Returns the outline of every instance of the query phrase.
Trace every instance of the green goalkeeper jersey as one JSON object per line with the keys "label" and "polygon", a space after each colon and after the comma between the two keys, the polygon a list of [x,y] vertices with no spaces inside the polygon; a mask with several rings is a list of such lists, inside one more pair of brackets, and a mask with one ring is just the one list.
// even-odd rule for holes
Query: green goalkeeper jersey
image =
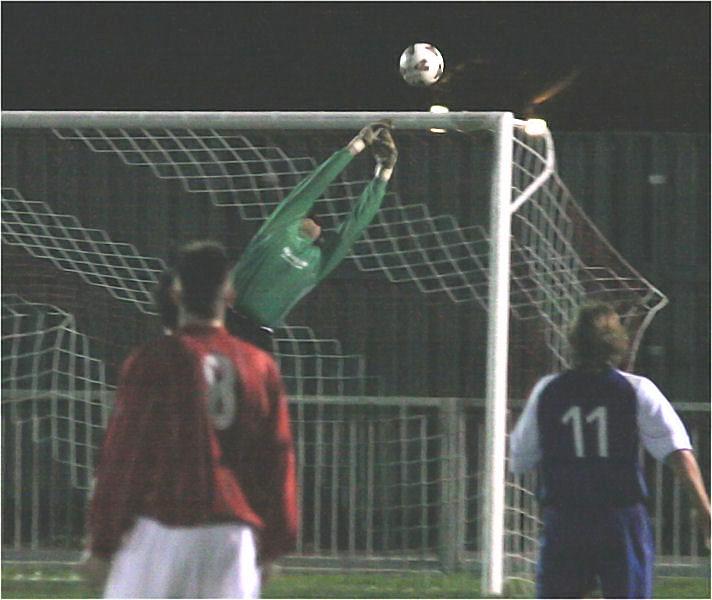
{"label": "green goalkeeper jersey", "polygon": [[378,212],[385,194],[387,182],[376,177],[365,188],[353,210],[335,232],[326,232],[318,245],[300,232],[302,222],[325,189],[354,157],[345,147],[335,153],[295,187],[269,217],[250,242],[231,273],[231,282],[236,292],[235,308],[262,326],[273,327],[282,326],[284,318],[296,303],[330,273],[343,259]]}

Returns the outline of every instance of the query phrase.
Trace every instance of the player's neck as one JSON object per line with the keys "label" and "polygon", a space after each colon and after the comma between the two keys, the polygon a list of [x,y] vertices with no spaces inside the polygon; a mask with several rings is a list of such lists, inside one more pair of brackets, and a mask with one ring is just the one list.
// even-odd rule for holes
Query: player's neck
{"label": "player's neck", "polygon": [[179,318],[178,325],[180,328],[189,326],[210,327],[220,327],[224,326],[224,319],[220,317],[210,318],[204,318],[189,314],[184,314]]}

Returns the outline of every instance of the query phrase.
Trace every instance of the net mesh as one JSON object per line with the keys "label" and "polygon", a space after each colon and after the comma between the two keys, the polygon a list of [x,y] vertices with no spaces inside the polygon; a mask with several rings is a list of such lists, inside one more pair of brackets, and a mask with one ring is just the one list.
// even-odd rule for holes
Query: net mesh
{"label": "net mesh", "polygon": [[14,294],[2,294],[2,383],[3,425],[9,427],[30,423],[34,444],[50,444],[52,459],[68,465],[71,484],[79,489],[88,489],[95,464],[96,452],[108,414],[104,396],[107,389],[103,364],[92,356],[90,340],[78,330],[73,316],[54,306],[32,303]]}
{"label": "net mesh", "polygon": [[[513,216],[511,310],[516,319],[543,319],[550,331],[547,341],[555,359],[552,368],[565,364],[563,328],[582,297],[599,295],[617,304],[627,325],[637,332],[640,322],[663,301],[662,295],[621,258],[587,218],[556,173],[547,171],[553,166],[553,148],[549,137],[527,135],[521,125],[515,130],[512,170],[512,203],[518,207]],[[187,192],[207,195],[214,205],[235,208],[243,220],[264,219],[318,163],[312,156],[290,155],[280,147],[252,142],[248,137],[211,130],[148,130],[54,129],[54,134],[63,140],[84,142],[93,152],[117,154],[127,166],[148,167],[158,179],[178,180]],[[412,281],[424,293],[442,292],[455,302],[477,301],[482,307],[487,307],[489,235],[483,225],[463,226],[451,215],[433,215],[427,203],[404,204],[399,194],[389,194],[383,208],[350,255],[361,271],[380,271],[392,282]],[[319,207],[327,227],[335,227],[349,211],[367,180],[345,178],[333,184]],[[126,271],[128,275],[140,283],[140,273]],[[126,281],[125,290],[137,284]],[[98,243],[109,245],[108,239]]]}
{"label": "net mesh", "polygon": [[[3,271],[3,283],[17,295],[3,297],[3,388],[11,388],[12,419],[30,418],[55,441],[54,459],[71,463],[74,486],[86,488],[105,417],[100,392],[114,390],[118,365],[132,347],[158,328],[150,293],[165,265],[162,246],[171,242],[155,225],[162,220],[188,236],[233,239],[233,227],[244,237],[261,223],[301,179],[343,141],[343,133],[281,132],[273,131],[143,128],[53,129],[40,143],[61,157],[43,168],[61,173],[38,188],[23,168],[5,169],[2,193],[4,246],[12,268]],[[433,556],[446,563],[478,554],[481,447],[466,440],[482,440],[482,412],[460,410],[454,419],[441,403],[425,411],[405,397],[395,407],[371,406],[368,412],[350,406],[347,399],[393,395],[393,386],[366,361],[367,347],[320,334],[298,307],[277,332],[272,346],[294,403],[303,505],[309,512],[298,550],[304,554],[364,553]],[[564,328],[583,297],[596,296],[616,303],[634,340],[628,365],[634,360],[637,342],[654,314],[667,301],[609,245],[583,212],[556,173],[551,137],[527,135],[521,123],[516,124],[513,143],[512,185],[510,398],[522,398],[537,376],[567,365]],[[367,287],[383,280],[400,294],[426,296],[461,307],[467,315],[487,313],[491,238],[488,231],[492,134],[473,125],[471,129],[437,137],[425,131],[397,131],[400,161],[381,210],[351,252],[345,277]],[[506,574],[531,580],[538,520],[531,479],[507,480]],[[356,164],[340,175],[316,206],[327,229],[336,226],[351,209],[371,174]],[[88,207],[63,187],[62,172],[80,170],[94,202]],[[31,368],[34,360],[63,364],[71,355],[73,363],[54,379]],[[136,181],[116,197],[110,176],[97,185],[93,169]],[[86,150],[100,159],[89,167],[71,166],[75,157],[82,164]],[[32,164],[31,151],[12,151],[18,165]],[[65,323],[62,335],[48,335],[50,318]],[[45,298],[63,309],[29,303],[31,298]],[[382,292],[382,309],[388,308],[389,292]],[[353,490],[371,490],[372,496],[353,495]],[[310,395],[322,399],[313,406],[304,400]],[[22,367],[5,368],[6,357]],[[323,399],[337,397],[334,408]]]}
{"label": "net mesh", "polygon": [[299,536],[298,547],[302,552],[327,556],[336,552],[363,557],[373,556],[388,557],[403,566],[413,559],[431,556],[438,546],[437,533],[438,516],[434,511],[430,497],[437,494],[442,484],[444,457],[443,438],[438,429],[437,411],[434,407],[377,406],[364,403],[346,405],[333,403],[310,406],[296,422],[297,430],[305,443],[298,446],[300,457],[298,464],[302,499],[313,508],[313,517],[306,520]]}
{"label": "net mesh", "polygon": [[[103,289],[118,300],[129,303],[148,315],[156,316],[151,293],[166,265],[161,258],[142,256],[132,244],[113,242],[105,231],[84,227],[78,219],[71,215],[57,214],[45,202],[27,201],[15,188],[2,188],[3,228],[3,243],[21,247],[32,256],[50,261],[57,269],[76,274],[86,283]],[[365,394],[367,382],[372,381],[364,373],[362,356],[344,353],[338,340],[317,338],[311,328],[297,325],[280,328],[274,340],[275,351],[280,360],[285,380],[294,394]]]}
{"label": "net mesh", "polygon": [[78,274],[86,283],[103,288],[116,299],[132,303],[143,312],[150,312],[152,304],[152,290],[165,266],[161,259],[141,256],[133,245],[113,242],[105,231],[85,227],[75,216],[55,213],[46,202],[26,200],[15,188],[2,188],[3,217],[2,221],[3,241],[8,244],[23,247],[30,255],[51,261],[58,269]]}

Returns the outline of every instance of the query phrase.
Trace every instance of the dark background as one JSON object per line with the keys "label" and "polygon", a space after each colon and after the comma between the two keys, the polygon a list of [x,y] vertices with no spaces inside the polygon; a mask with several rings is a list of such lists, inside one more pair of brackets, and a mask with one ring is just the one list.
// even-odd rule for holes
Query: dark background
{"label": "dark background", "polygon": [[[81,3],[3,2],[2,7],[2,109],[94,110],[427,110],[432,102],[447,104],[453,110],[513,110],[517,116],[537,115],[548,119],[551,130],[709,131],[710,9],[709,2],[524,2],[229,2]],[[408,87],[397,74],[400,51],[417,40],[435,44],[445,56],[446,78],[427,90]]]}
{"label": "dark background", "polygon": [[[79,3],[3,2],[2,7],[2,109],[89,110],[427,110],[433,102],[446,104],[452,110],[512,110],[518,116],[536,115],[547,119],[556,141],[559,172],[588,215],[633,266],[671,298],[671,305],[656,318],[640,355],[639,367],[656,373],[682,399],[709,398],[709,260],[710,2],[183,2],[83,2]],[[397,62],[403,49],[417,40],[434,43],[445,56],[445,78],[429,89],[411,88],[400,79]],[[350,281],[354,274],[334,272],[332,280]],[[323,286],[312,294],[314,302],[329,289]],[[312,305],[303,302],[294,317]],[[651,175],[666,183],[652,186]],[[436,213],[454,208],[430,206]]]}
{"label": "dark background", "polygon": [[[524,2],[234,2],[77,3],[3,2],[2,7],[2,109],[89,110],[426,110],[436,101],[455,110],[512,110],[518,116],[536,115],[547,119],[556,140],[558,171],[584,209],[617,250],[672,301],[655,319],[640,353],[638,367],[654,375],[677,400],[709,400],[710,204],[709,185],[710,3],[706,2]],[[403,49],[417,40],[434,43],[445,55],[445,79],[429,89],[410,88],[400,78],[397,61]],[[330,288],[321,285],[295,312],[295,320],[311,308]],[[329,279],[347,285],[356,275],[342,268]],[[444,385],[438,377],[425,394],[438,394]],[[435,213],[455,210],[429,203]]]}

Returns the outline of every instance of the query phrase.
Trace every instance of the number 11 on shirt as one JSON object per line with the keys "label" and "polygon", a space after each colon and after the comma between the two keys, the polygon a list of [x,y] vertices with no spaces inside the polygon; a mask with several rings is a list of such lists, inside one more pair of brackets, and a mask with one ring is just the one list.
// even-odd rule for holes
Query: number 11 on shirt
{"label": "number 11 on shirt", "polygon": [[598,406],[586,415],[585,418],[582,417],[582,407],[575,405],[563,414],[560,421],[564,424],[571,423],[573,431],[573,436],[575,452],[577,458],[582,458],[586,456],[584,445],[584,420],[586,424],[590,424],[594,423],[597,428],[597,457],[608,457],[607,409],[605,406]]}

